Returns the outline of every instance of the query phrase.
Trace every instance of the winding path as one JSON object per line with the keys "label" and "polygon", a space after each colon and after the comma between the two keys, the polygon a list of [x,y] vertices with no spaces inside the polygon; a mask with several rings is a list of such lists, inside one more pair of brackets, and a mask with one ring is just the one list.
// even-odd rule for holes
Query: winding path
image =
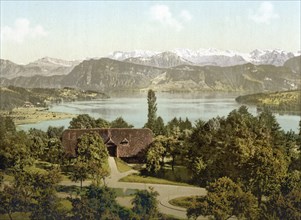
{"label": "winding path", "polygon": [[[117,168],[115,161],[113,157],[109,157],[109,164],[111,171],[110,176],[106,180],[106,185],[112,188],[121,188],[125,191],[127,189],[137,189],[141,190],[143,189],[147,189],[152,186],[160,195],[156,198],[160,201],[158,207],[160,212],[166,214],[175,216],[183,219],[187,218],[186,213],[186,209],[171,205],[168,201],[174,198],[185,196],[200,195],[205,195],[206,193],[204,188],[185,186],[168,185],[160,184],[131,183],[127,182],[118,182],[121,178],[133,173],[138,173],[134,170],[127,171],[129,172],[120,173]],[[60,183],[63,185],[70,185],[75,183],[68,181],[64,181]],[[84,187],[85,186],[91,184],[91,181],[86,181],[82,183]],[[201,217],[197,219],[202,219]]]}

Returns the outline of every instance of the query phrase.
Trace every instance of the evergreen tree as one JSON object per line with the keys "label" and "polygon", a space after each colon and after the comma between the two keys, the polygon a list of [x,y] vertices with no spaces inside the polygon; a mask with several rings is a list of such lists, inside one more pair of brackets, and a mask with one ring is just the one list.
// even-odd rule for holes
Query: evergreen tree
{"label": "evergreen tree", "polygon": [[150,89],[148,92],[147,100],[148,104],[148,120],[144,127],[148,128],[152,130],[156,129],[155,128],[155,126],[157,119],[157,111],[156,96],[154,91]]}
{"label": "evergreen tree", "polygon": [[117,118],[110,123],[111,126],[109,127],[114,128],[133,128],[134,126],[126,122],[122,117],[119,117]]}

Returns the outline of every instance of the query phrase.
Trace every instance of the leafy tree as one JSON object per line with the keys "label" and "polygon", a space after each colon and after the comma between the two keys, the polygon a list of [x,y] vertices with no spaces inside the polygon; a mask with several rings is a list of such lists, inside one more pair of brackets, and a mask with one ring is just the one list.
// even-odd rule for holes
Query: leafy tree
{"label": "leafy tree", "polygon": [[128,219],[132,219],[132,215],[130,210],[123,208],[117,204],[116,200],[116,193],[109,188],[105,186],[101,187],[93,185],[90,185],[84,195],[80,196],[82,198],[70,199],[72,203],[72,207],[73,219]]}
{"label": "leafy tree", "polygon": [[111,122],[111,125],[110,123],[111,128],[133,128],[134,126],[130,124],[129,124],[121,117],[119,117],[117,118]]}
{"label": "leafy tree", "polygon": [[97,128],[109,128],[110,126],[110,122],[107,121],[101,118],[99,118],[95,120],[95,124]]}
{"label": "leafy tree", "polygon": [[93,209],[94,208],[90,206],[89,201],[86,196],[82,196],[81,198],[74,198],[76,199],[68,198],[71,200],[72,206],[72,210],[73,218],[71,219],[86,220],[91,220],[95,219],[94,216],[96,215],[97,211]]}
{"label": "leafy tree", "polygon": [[65,150],[60,140],[56,138],[50,138],[48,141],[48,147],[45,149],[44,154],[44,160],[45,160],[51,163],[61,164],[61,165],[66,163],[67,159],[65,156]]}
{"label": "leafy tree", "polygon": [[186,130],[191,130],[192,128],[192,124],[186,116],[185,122],[181,117],[179,119],[175,117],[176,118],[174,118],[170,121],[167,124],[167,130],[170,136],[171,132],[172,134],[174,130],[178,128],[179,132],[181,132],[181,133]]}
{"label": "leafy tree", "polygon": [[215,219],[228,219],[234,216],[240,219],[257,219],[258,210],[257,209],[256,198],[249,192],[244,192],[240,186],[227,177],[223,177],[212,183],[207,187],[208,194],[198,200],[195,206],[188,209],[187,214],[189,218],[196,218],[201,215],[204,216],[214,216]]}
{"label": "leafy tree", "polygon": [[45,150],[48,146],[48,137],[47,133],[41,130],[33,128],[32,128],[28,131],[28,135],[31,141],[30,146],[30,150],[33,157],[33,158],[38,159],[44,159],[44,156]]}
{"label": "leafy tree", "polygon": [[167,153],[172,159],[171,163],[172,169],[173,172],[174,170],[174,169],[176,157],[182,153],[183,146],[183,142],[179,140],[175,137],[169,137],[167,140],[167,150],[166,148]]}
{"label": "leafy tree", "polygon": [[72,171],[69,175],[71,179],[71,180],[75,182],[80,181],[80,187],[82,190],[82,182],[86,180],[89,176],[89,172],[90,172],[89,168],[85,163],[78,161],[80,162],[76,162],[73,166]]}
{"label": "leafy tree", "polygon": [[49,171],[40,172],[26,171],[19,169],[14,169],[14,182],[9,186],[4,186],[3,190],[0,194],[1,211],[3,214],[4,211],[10,215],[14,211],[22,212],[26,212],[31,211],[31,219],[58,219],[54,217],[61,216],[59,208],[59,201],[55,194],[56,193],[55,188],[56,184],[60,181],[60,172],[57,168]]}
{"label": "leafy tree", "polygon": [[4,139],[0,141],[0,159],[1,157],[0,167],[3,168],[17,167],[21,169],[27,165],[31,165],[33,161],[31,155],[30,148],[29,150],[30,141],[27,136],[27,134],[23,131],[19,131],[14,134],[10,134],[8,133]]}
{"label": "leafy tree", "polygon": [[87,114],[81,114],[71,120],[70,123],[69,128],[72,129],[84,129],[95,128],[96,126],[96,124],[95,119]]}
{"label": "leafy tree", "polygon": [[[280,191],[281,184],[287,173],[288,163],[288,158],[284,150],[285,146],[280,141],[276,134],[283,135],[276,129],[273,130],[268,127],[277,127],[270,116],[258,118],[251,115],[244,106],[237,110],[233,110],[226,118],[218,118],[214,120],[209,120],[206,124],[201,124],[196,128],[194,128],[189,141],[188,145],[187,155],[189,166],[193,173],[195,182],[201,185],[219,178],[226,176],[230,178],[234,181],[239,181],[243,183],[245,189],[252,192],[257,198],[259,207],[263,196],[267,197]],[[270,123],[266,128],[264,123]]]}
{"label": "leafy tree", "polygon": [[155,135],[156,136],[162,135],[166,135],[167,133],[166,127],[165,127],[163,119],[159,116],[156,121],[154,127],[153,132]]}
{"label": "leafy tree", "polygon": [[100,178],[104,178],[104,175],[108,175],[108,172],[104,172],[104,165],[108,158],[108,153],[107,148],[104,144],[102,139],[99,134],[95,133],[85,133],[79,137],[77,149],[77,157],[74,164],[74,171],[71,175],[71,178],[75,181],[80,180],[82,187],[82,183],[90,174],[98,183]]}
{"label": "leafy tree", "polygon": [[158,173],[158,172],[162,167],[162,163],[160,160],[161,158],[165,158],[162,156],[165,155],[165,148],[164,148],[160,139],[155,139],[151,144],[146,154],[146,170],[150,173]]}
{"label": "leafy tree", "polygon": [[47,130],[47,135],[49,139],[54,138],[59,139],[57,140],[61,139],[64,129],[64,127],[63,126],[59,127],[57,127],[49,126]]}
{"label": "leafy tree", "polygon": [[262,146],[256,150],[254,155],[248,162],[245,166],[246,168],[244,177],[243,181],[244,181],[246,187],[251,190],[258,200],[258,205],[261,206],[262,197],[271,195],[280,190],[281,184],[285,177],[287,172],[287,162],[285,159],[283,154],[278,150],[274,150],[274,151],[270,148],[266,146]]}
{"label": "leafy tree", "polygon": [[20,211],[19,208],[23,205],[19,197],[19,193],[15,188],[11,186],[5,185],[1,191],[0,194],[0,214],[7,214],[10,220],[12,220],[12,213],[16,211]]}
{"label": "leafy tree", "polygon": [[156,198],[159,194],[150,187],[150,191],[144,190],[138,191],[132,201],[133,206],[134,204],[133,210],[137,215],[141,217],[141,219],[149,220],[150,219],[156,219],[158,214],[158,207],[157,209],[158,202]]}
{"label": "leafy tree", "polygon": [[32,160],[30,150],[29,151],[30,142],[25,132],[23,131],[16,131],[14,123],[10,117],[4,117],[0,116],[0,169],[4,169],[14,167],[23,167],[32,163]]}
{"label": "leafy tree", "polygon": [[147,100],[148,104],[148,122],[143,126],[152,130],[155,130],[155,127],[157,119],[157,106],[156,99],[157,99],[154,91],[150,89],[151,90],[148,90]]}

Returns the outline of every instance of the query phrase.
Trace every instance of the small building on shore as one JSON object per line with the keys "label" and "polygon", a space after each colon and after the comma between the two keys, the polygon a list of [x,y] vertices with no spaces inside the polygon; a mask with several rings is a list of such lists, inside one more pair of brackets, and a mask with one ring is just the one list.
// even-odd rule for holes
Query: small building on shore
{"label": "small building on shore", "polygon": [[134,161],[139,161],[143,160],[147,150],[148,146],[152,143],[153,139],[153,134],[151,130],[146,128],[141,129],[125,128],[97,128],[93,129],[68,129],[63,132],[62,140],[65,151],[68,156],[72,157],[76,157],[76,152],[78,140],[79,137],[84,134],[93,132],[99,134],[102,138],[104,143],[107,147],[110,156],[117,157],[129,162]]}

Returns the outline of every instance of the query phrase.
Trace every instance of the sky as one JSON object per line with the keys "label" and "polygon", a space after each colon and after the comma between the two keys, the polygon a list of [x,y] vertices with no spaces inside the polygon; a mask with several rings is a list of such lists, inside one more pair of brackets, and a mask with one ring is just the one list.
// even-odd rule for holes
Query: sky
{"label": "sky", "polygon": [[1,10],[1,38],[0,59],[7,59],[19,64],[25,64],[46,56],[69,60],[78,60],[90,58],[107,56],[110,52],[117,51],[147,50],[156,51],[165,51],[177,48],[186,48],[194,50],[201,48],[215,48],[223,50],[233,50],[241,52],[250,52],[255,49],[281,49],[294,52],[300,51],[300,19],[300,0],[294,1],[78,1],[10,1],[0,0]]}

